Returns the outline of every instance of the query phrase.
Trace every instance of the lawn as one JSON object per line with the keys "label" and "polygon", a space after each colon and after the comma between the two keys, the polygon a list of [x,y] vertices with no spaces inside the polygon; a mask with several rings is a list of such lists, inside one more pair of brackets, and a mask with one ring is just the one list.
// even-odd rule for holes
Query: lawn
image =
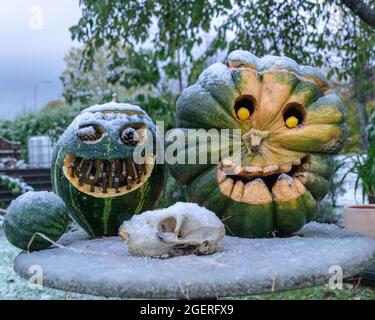
{"label": "lawn", "polygon": [[[14,271],[12,265],[14,259],[20,252],[20,250],[11,245],[5,238],[0,226],[0,300],[7,299],[20,299],[24,300],[31,299],[44,300],[59,299],[104,299],[106,298],[86,295],[45,288],[41,289],[34,289],[30,288],[28,282],[17,275]],[[356,287],[350,284],[345,284],[343,290],[330,290],[325,286],[321,286],[271,294],[257,295],[242,297],[233,297],[246,300],[280,300],[288,299],[295,300],[304,299],[313,300],[317,299],[332,300],[375,300],[375,288],[363,286]]]}

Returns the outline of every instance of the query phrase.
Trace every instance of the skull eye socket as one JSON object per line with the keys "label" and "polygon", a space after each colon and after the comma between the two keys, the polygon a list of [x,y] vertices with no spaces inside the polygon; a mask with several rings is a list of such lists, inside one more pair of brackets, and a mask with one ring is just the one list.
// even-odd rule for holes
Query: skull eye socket
{"label": "skull eye socket", "polygon": [[100,126],[96,125],[84,125],[86,126],[82,126],[78,129],[77,134],[78,139],[84,142],[94,142],[100,140],[103,134],[104,130]]}
{"label": "skull eye socket", "polygon": [[305,117],[305,112],[302,105],[295,103],[291,103],[284,108],[285,110],[283,113],[283,119],[285,124],[287,128],[291,129],[295,128],[300,125],[303,124]]}
{"label": "skull eye socket", "polygon": [[249,120],[254,111],[254,109],[255,101],[253,97],[249,96],[242,96],[238,98],[237,99],[234,106],[234,110],[236,115],[239,120],[244,121]]}
{"label": "skull eye socket", "polygon": [[120,131],[119,137],[122,143],[129,146],[135,146],[139,144],[143,143],[146,138],[147,134],[147,130],[145,125],[141,124],[136,124],[134,125],[125,127],[121,130]]}
{"label": "skull eye socket", "polygon": [[161,221],[158,227],[159,232],[165,233],[164,232],[174,233],[176,229],[177,225],[177,221],[176,221],[175,217],[168,217]]}

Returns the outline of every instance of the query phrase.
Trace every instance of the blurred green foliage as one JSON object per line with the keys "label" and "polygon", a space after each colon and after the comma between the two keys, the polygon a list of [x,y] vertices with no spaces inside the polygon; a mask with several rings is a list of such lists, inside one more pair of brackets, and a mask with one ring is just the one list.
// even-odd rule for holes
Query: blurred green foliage
{"label": "blurred green foliage", "polygon": [[78,106],[70,106],[62,103],[59,107],[51,108],[46,108],[42,111],[30,113],[16,117],[14,121],[6,120],[0,120],[0,136],[10,140],[21,142],[22,150],[22,156],[25,161],[27,161],[27,145],[29,137],[35,135],[48,135],[54,139],[58,138],[73,119],[82,109]]}
{"label": "blurred green foliage", "polygon": [[[185,79],[192,80],[197,73],[195,69],[204,67],[201,63],[219,52],[226,53],[235,49],[248,50],[259,56],[267,54],[285,55],[294,59],[300,63],[326,67],[329,71],[329,77],[334,75],[340,79],[362,74],[363,66],[374,63],[373,51],[375,40],[374,30],[342,3],[334,0],[315,1],[297,0],[292,1],[276,0],[259,1],[255,0],[179,1],[157,0],[131,1],[103,0],[81,0],[82,16],[77,24],[71,28],[73,38],[85,44],[83,63],[86,67],[90,67],[96,51],[103,46],[114,48],[111,60],[116,64],[119,59],[117,52],[117,45],[128,48],[131,52],[132,62],[128,58],[128,63],[134,62],[141,63],[143,70],[146,65],[154,72],[151,82],[157,73],[157,64],[166,76],[181,81]],[[146,53],[138,48],[149,48],[151,43],[152,52]],[[211,37],[210,43],[205,43],[206,37]],[[374,5],[374,0],[369,0],[370,6]]]}

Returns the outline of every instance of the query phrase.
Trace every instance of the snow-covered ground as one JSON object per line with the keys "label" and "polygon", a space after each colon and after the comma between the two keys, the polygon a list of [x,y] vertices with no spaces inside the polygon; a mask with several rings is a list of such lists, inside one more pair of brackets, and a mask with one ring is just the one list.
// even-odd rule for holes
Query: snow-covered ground
{"label": "snow-covered ground", "polygon": [[67,293],[57,290],[45,288],[41,289],[34,289],[30,287],[28,282],[18,276],[13,269],[13,260],[21,251],[13,246],[6,240],[1,227],[0,228],[0,300],[11,300],[16,299],[29,300],[27,299],[38,300],[63,299],[101,299],[97,297],[72,293],[71,292]]}

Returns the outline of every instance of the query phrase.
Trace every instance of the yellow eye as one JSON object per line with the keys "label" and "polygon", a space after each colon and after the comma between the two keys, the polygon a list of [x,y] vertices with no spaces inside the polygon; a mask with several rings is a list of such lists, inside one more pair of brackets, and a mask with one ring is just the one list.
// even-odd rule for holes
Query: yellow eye
{"label": "yellow eye", "polygon": [[299,121],[298,120],[295,116],[291,116],[286,119],[285,123],[288,128],[295,128],[298,124]]}
{"label": "yellow eye", "polygon": [[250,116],[250,112],[247,108],[243,107],[239,108],[237,112],[237,116],[240,120],[245,121],[243,120],[248,120]]}

